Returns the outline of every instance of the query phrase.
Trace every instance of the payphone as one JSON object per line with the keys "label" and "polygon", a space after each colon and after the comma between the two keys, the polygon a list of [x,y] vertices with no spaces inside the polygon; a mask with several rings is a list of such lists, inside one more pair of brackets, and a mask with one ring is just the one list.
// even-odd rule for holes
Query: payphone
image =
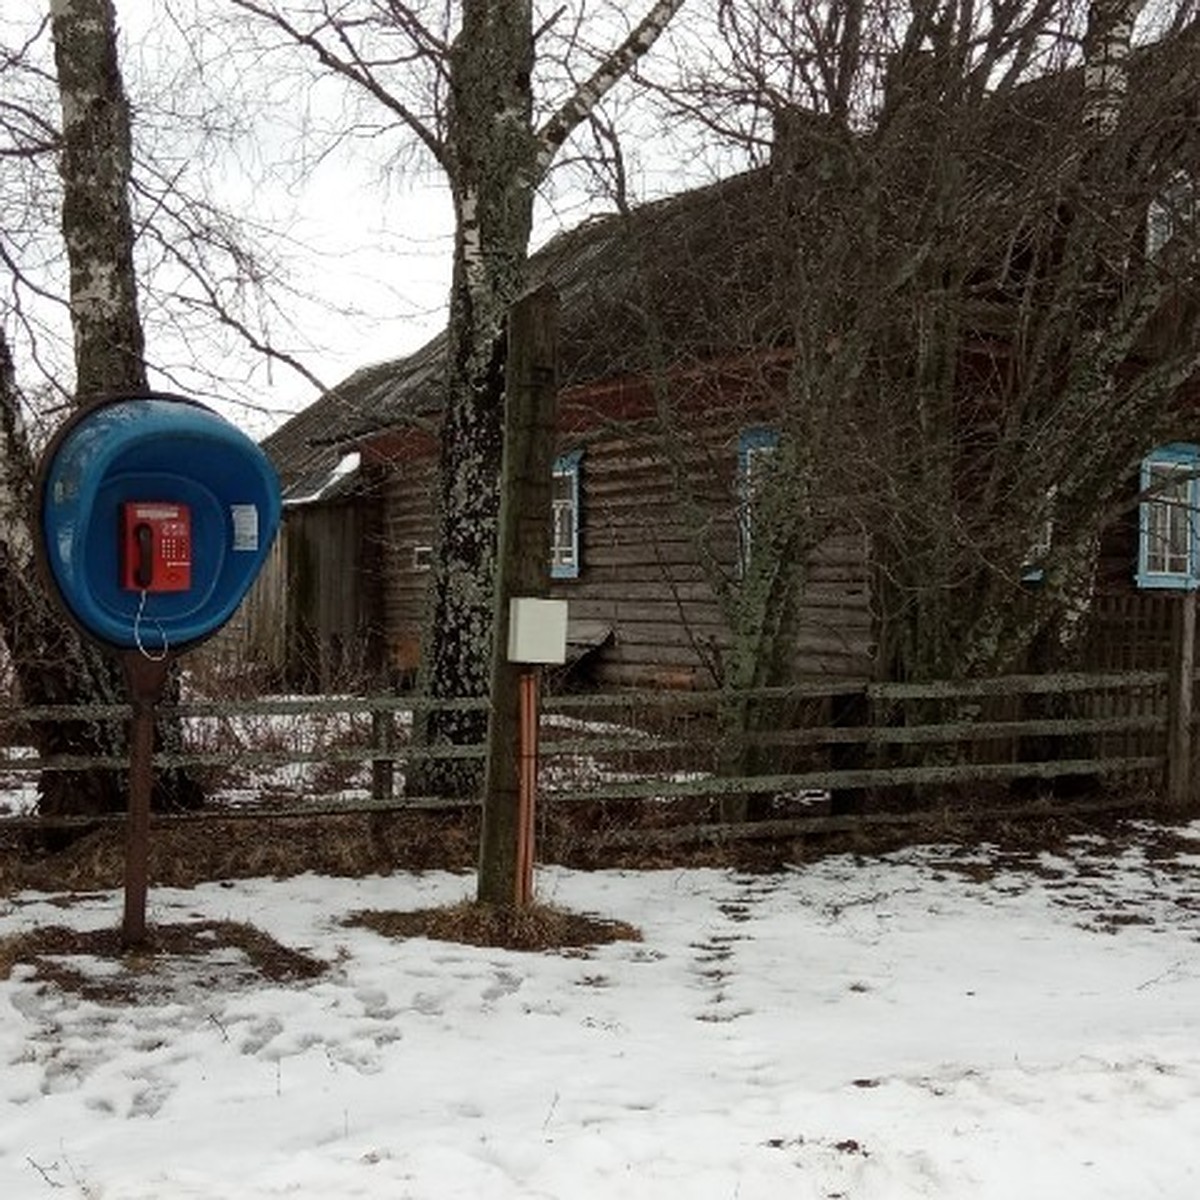
{"label": "payphone", "polygon": [[209,637],[231,618],[268,556],[281,513],[278,479],[261,448],[213,411],[187,398],[155,394],[106,399],[78,411],[56,435],[43,458],[38,481],[40,548],[47,576],[68,614],[89,636],[116,651],[151,657],[182,652]]}
{"label": "payphone", "polygon": [[43,575],[68,617],[85,635],[120,657],[132,701],[123,942],[128,948],[145,942],[150,796],[152,791],[155,711],[176,657],[214,634],[231,618],[266,561],[282,515],[279,482],[265,452],[247,436],[204,405],[184,397],[151,393],[106,397],[77,410],[56,433],[41,459],[35,490],[39,537],[34,541]]}
{"label": "payphone", "polygon": [[152,593],[182,592],[191,588],[191,514],[187,505],[162,501],[125,501],[121,507],[121,585],[124,589]]}

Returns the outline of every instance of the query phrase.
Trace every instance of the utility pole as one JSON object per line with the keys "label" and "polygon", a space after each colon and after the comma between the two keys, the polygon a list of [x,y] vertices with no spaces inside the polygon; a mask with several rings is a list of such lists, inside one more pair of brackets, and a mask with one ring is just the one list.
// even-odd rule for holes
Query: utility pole
{"label": "utility pole", "polygon": [[518,893],[520,825],[520,765],[518,747],[522,666],[508,660],[508,611],[513,596],[545,597],[549,589],[549,572],[557,378],[558,296],[551,286],[545,285],[517,300],[509,313],[507,338],[505,422],[497,555],[489,721],[477,894],[479,902],[512,906]]}

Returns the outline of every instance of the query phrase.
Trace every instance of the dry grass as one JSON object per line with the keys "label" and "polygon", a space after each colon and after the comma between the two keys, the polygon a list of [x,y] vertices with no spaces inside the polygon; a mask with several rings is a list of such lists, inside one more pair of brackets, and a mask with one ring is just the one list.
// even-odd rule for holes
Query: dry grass
{"label": "dry grass", "polygon": [[[308,872],[349,877],[400,870],[469,869],[477,856],[478,820],[474,813],[397,814],[260,819],[235,818],[154,822],[149,842],[148,866],[151,885],[187,887],[212,880],[264,877],[284,878]],[[54,853],[45,853],[30,834],[24,845],[0,846],[0,897],[24,890],[59,891],[94,891],[121,888],[124,876],[125,844],[122,826],[114,824],[96,829]]]}
{"label": "dry grass", "polygon": [[641,941],[641,932],[628,923],[575,912],[544,904],[514,907],[463,902],[452,906],[406,912],[368,910],[353,914],[345,921],[347,925],[367,928],[388,937],[403,939],[417,937],[477,946],[526,951],[582,950],[616,941]]}
{"label": "dry grass", "polygon": [[[7,978],[18,964],[32,967],[34,979],[100,1002],[131,1003],[155,987],[161,967],[182,959],[199,963],[216,952],[235,948],[243,954],[245,965],[234,970],[224,961],[211,967],[214,973],[228,983],[234,974],[285,983],[304,981],[318,977],[327,970],[327,963],[282,945],[261,929],[231,921],[203,921],[193,923],[150,926],[145,943],[134,950],[124,948],[119,929],[111,928],[81,932],[61,926],[44,926],[0,939],[0,979]],[[118,965],[117,970],[91,974],[72,959],[97,959]]]}
{"label": "dry grass", "polygon": [[[1114,812],[1072,813],[1048,802],[1045,811],[1006,818],[1001,811],[985,818],[950,805],[913,823],[882,825],[868,821],[837,831],[807,831],[802,822],[773,836],[733,839],[707,834],[705,822],[713,820],[712,805],[695,800],[669,804],[622,802],[545,804],[539,829],[538,860],[583,869],[669,869],[704,866],[764,872],[844,852],[872,856],[925,842],[974,845],[981,841],[1011,849],[1049,850],[1082,833],[1119,837],[1129,818],[1162,819],[1165,815],[1154,799],[1130,794]],[[419,810],[262,819],[226,816],[212,809],[191,819],[154,821],[149,844],[149,876],[152,886],[190,887],[204,881],[258,877],[288,877],[308,872],[346,877],[439,869],[468,872],[478,864],[479,818],[478,810],[437,811]],[[26,890],[87,892],[120,888],[124,877],[124,835],[119,823],[100,827],[51,853],[36,831],[0,830],[0,897]]]}

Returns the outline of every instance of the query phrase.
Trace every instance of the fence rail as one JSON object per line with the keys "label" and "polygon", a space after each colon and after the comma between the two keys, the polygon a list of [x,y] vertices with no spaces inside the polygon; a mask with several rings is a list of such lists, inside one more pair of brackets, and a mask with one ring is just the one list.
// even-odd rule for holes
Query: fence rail
{"label": "fence rail", "polygon": [[[541,711],[541,793],[551,805],[583,801],[714,800],[732,796],[789,797],[906,790],[908,806],[918,809],[935,789],[1074,776],[1100,781],[1123,778],[1147,789],[1175,779],[1174,803],[1190,801],[1192,709],[1171,698],[1190,681],[1175,685],[1166,670],[1010,676],[996,679],[918,683],[808,684],[743,692],[635,692],[549,696]],[[414,714],[444,702],[383,695],[194,700],[165,709],[183,721],[184,747],[155,754],[158,767],[185,766],[203,773],[219,815],[296,815],[427,808],[463,803],[402,793],[404,767],[426,758],[483,758],[484,746],[424,746],[413,736]],[[40,757],[30,749],[38,722],[124,720],[131,710],[124,704],[0,709],[0,795],[43,771],[124,770],[127,760],[60,755]],[[0,827],[64,821],[38,818],[9,803],[15,814],[0,818]],[[486,709],[485,699],[452,702],[458,710]],[[1178,755],[1187,755],[1187,771],[1179,771]],[[1183,710],[1187,729],[1177,728]]]}

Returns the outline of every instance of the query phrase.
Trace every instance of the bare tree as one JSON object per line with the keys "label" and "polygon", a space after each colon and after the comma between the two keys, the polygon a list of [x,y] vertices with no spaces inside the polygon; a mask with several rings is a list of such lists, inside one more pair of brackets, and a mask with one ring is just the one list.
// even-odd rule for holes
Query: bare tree
{"label": "bare tree", "polygon": [[[228,69],[228,51],[202,10],[185,1],[156,11],[131,44],[131,61],[120,64],[133,91],[128,195],[141,318],[150,333],[142,350],[146,370],[155,384],[251,411],[256,422],[268,411],[255,377],[258,366],[278,366],[320,391],[325,387],[308,366],[311,342],[295,325],[298,306],[333,308],[319,297],[303,295],[292,281],[300,254],[311,261],[313,249],[290,243],[286,228],[293,216],[275,201],[269,211],[228,200],[242,180],[261,191],[275,165],[260,143],[280,134],[266,119],[271,99],[255,72]],[[64,184],[56,164],[62,144],[49,15],[42,21],[13,19],[4,25],[0,56],[5,98],[0,103],[0,197],[6,216],[0,231],[0,274],[7,282],[0,302],[27,397],[47,394],[66,404],[73,394],[67,265],[60,223]],[[53,412],[29,414],[50,422]]]}
{"label": "bare tree", "polygon": [[[112,664],[74,633],[51,608],[34,572],[31,522],[34,458],[9,340],[0,333],[0,497],[0,549],[5,567],[0,599],[0,626],[24,699],[30,704],[120,700],[120,679]],[[71,209],[63,209],[66,228],[83,223],[110,234],[110,207],[85,157],[96,145],[95,112],[105,107],[97,86],[86,65],[95,48],[86,47],[93,14],[64,10],[61,5],[52,11],[54,27],[61,34],[66,16],[81,18],[70,30],[71,47],[63,46],[59,62],[72,130],[64,138],[18,87],[2,110],[7,156],[23,166],[56,154],[68,143],[74,156],[63,167],[81,173]],[[118,329],[110,314],[132,300],[127,283],[114,283],[107,270],[112,248],[94,259],[98,271],[89,273],[83,263],[90,231],[79,228],[72,255],[79,268],[72,279],[78,296],[80,373],[97,389],[108,374],[115,386],[145,386],[140,363],[140,329],[135,321]],[[74,776],[49,771],[42,776],[39,801],[43,813],[94,813],[119,809],[124,803],[120,776],[107,771]],[[107,723],[72,721],[40,724],[35,731],[42,752],[113,753],[122,747],[121,728]],[[40,75],[25,57],[26,45],[4,64],[10,77]],[[119,189],[121,140],[114,142]],[[20,270],[12,256],[6,253],[17,285]],[[94,203],[101,216],[92,224],[87,206]],[[132,246],[132,231],[126,227],[124,245]],[[105,29],[102,23],[97,34],[103,43]],[[97,298],[93,305],[85,299],[89,292]],[[126,353],[113,356],[114,344]],[[102,133],[112,143],[111,129]]]}
{"label": "bare tree", "polygon": [[[1139,47],[1133,35],[1138,3],[988,5],[836,3],[819,11],[784,0],[716,4],[716,19],[732,51],[723,75],[683,73],[662,92],[677,111],[759,154],[770,145],[771,220],[746,232],[772,246],[772,290],[784,305],[792,368],[775,410],[759,409],[780,430],[781,469],[765,477],[757,506],[785,524],[772,535],[785,547],[812,545],[828,532],[829,503],[836,499],[840,520],[869,534],[883,671],[904,678],[987,673],[1021,664],[1033,644],[1063,646],[1092,585],[1098,536],[1138,463],[1175,417],[1179,387],[1196,374],[1195,227],[1181,224],[1171,254],[1149,254],[1144,237],[1147,210],[1177,172],[1198,169],[1195,10],[1187,2],[1160,10],[1167,35]],[[772,592],[755,568],[739,572],[725,558],[718,584],[728,597],[733,678],[785,678],[796,628],[786,617],[804,573],[788,567],[794,585]],[[761,630],[777,631],[783,642],[762,643]]]}
{"label": "bare tree", "polygon": [[[1115,22],[1092,9],[1083,62],[1000,97],[987,96],[979,114],[994,113],[1009,124],[958,121],[958,136],[924,178],[940,181],[941,223],[920,222],[940,239],[913,278],[920,288],[909,309],[916,321],[902,342],[920,365],[915,408],[898,389],[888,411],[907,414],[902,429],[920,456],[895,509],[909,515],[880,546],[894,671],[911,676],[978,674],[1019,666],[1034,640],[1062,648],[1090,595],[1099,535],[1140,459],[1177,419],[1177,391],[1197,370],[1193,273],[1185,262],[1147,254],[1146,211],[1177,170],[1197,164],[1197,142],[1187,114],[1196,96],[1195,26],[1133,56],[1129,40],[1135,6],[1123,5]],[[1028,160],[1009,151],[996,170],[980,159],[1002,138],[1027,148]],[[1167,340],[1155,335],[1167,319],[1176,324]],[[1167,304],[1191,292],[1194,302]],[[958,182],[946,170],[959,163]]]}
{"label": "bare tree", "polygon": [[[588,53],[580,31],[581,4],[554,6],[539,25],[532,0],[465,0],[460,4],[405,3],[296,6],[236,0],[238,6],[279,30],[323,67],[348,81],[421,146],[449,181],[456,221],[439,491],[439,534],[423,660],[424,690],[437,699],[486,694],[492,626],[503,396],[504,316],[526,284],[526,262],[535,195],[563,146],[604,97],[651,48],[685,0],[648,0],[640,20],[625,19],[625,33],[599,52]],[[479,715],[434,709],[427,734],[432,742],[482,740]],[[424,788],[468,794],[479,784],[474,764],[438,763],[422,782]],[[552,103],[537,90],[539,83],[551,85]]]}
{"label": "bare tree", "polygon": [[129,201],[132,154],[130,115],[117,56],[115,14],[111,0],[51,0],[52,30],[62,116],[60,167],[63,189],[61,226],[70,269],[70,307],[74,336],[77,395],[87,397],[121,391],[139,392],[147,388],[143,332],[138,307],[133,255],[134,233]]}
{"label": "bare tree", "polygon": [[[198,28],[159,29],[143,48],[149,53],[168,34],[188,47],[186,71],[166,52],[139,72],[136,128],[118,60],[116,13],[112,0],[55,1],[44,19],[7,23],[0,53],[0,196],[6,217],[0,227],[0,333],[4,349],[0,540],[6,565],[0,628],[27,703],[119,702],[124,690],[110,662],[49,611],[32,567],[33,465],[50,429],[76,402],[105,392],[145,390],[151,363],[157,380],[194,393],[198,382],[217,389],[222,401],[239,394],[228,367],[233,341],[322,385],[295,355],[274,345],[267,322],[289,328],[277,305],[290,294],[273,237],[247,217],[235,220],[205,186],[204,165],[217,173],[252,125],[256,109],[245,95],[206,94],[198,90],[207,47]],[[44,774],[40,806],[45,813],[109,811],[124,805],[123,781],[119,772]],[[42,752],[120,753],[124,730],[90,722],[60,722],[37,729]],[[200,792],[182,772],[162,772],[155,803],[193,804]],[[181,377],[164,349],[147,351],[141,308],[144,304],[159,345],[184,346]],[[168,744],[179,738],[179,727],[162,721],[158,735]],[[170,9],[169,19],[183,21],[189,9],[184,4]],[[214,344],[214,330],[230,336]]]}
{"label": "bare tree", "polygon": [[[720,646],[698,646],[726,693],[721,768],[738,776],[769,768],[754,736],[765,715],[745,690],[793,681],[814,549],[849,534],[865,548],[881,674],[904,679],[986,674],[1036,662],[1067,662],[1093,586],[1100,532],[1128,498],[1138,462],[1178,422],[1180,389],[1199,371],[1195,217],[1178,212],[1171,246],[1150,252],[1145,218],[1182,170],[1194,180],[1200,160],[1194,115],[1200,86],[1194,6],[1161,6],[1158,39],[1134,39],[1138,3],[962,6],[840,2],[817,9],[790,1],[719,2],[709,12],[730,52],[708,58],[693,46],[671,76],[651,82],[671,118],[739,150],[757,169],[719,192],[731,211],[718,223],[737,251],[706,252],[705,266],[643,261],[646,295],[639,317],[665,368],[676,354],[665,278],[712,305],[714,327],[692,339],[761,364],[754,386],[727,400],[726,424],[713,423],[701,455],[686,394],[676,405],[668,372],[659,387],[659,452],[671,466],[681,515],[729,632]],[[770,430],[769,450],[752,473],[730,470],[739,425]],[[722,806],[732,820],[748,811],[739,798]]]}

